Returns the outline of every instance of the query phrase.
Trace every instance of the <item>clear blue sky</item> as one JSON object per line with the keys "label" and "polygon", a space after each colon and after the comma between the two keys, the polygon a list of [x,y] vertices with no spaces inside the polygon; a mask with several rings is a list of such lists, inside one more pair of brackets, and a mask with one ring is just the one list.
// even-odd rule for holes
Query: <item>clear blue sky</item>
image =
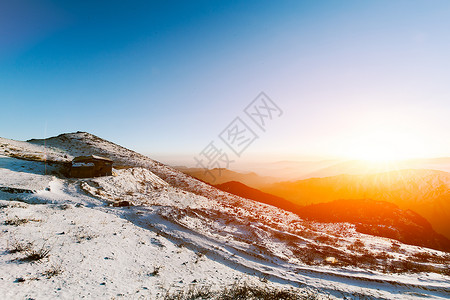
{"label": "clear blue sky", "polygon": [[450,156],[450,150],[450,53],[450,1],[147,1],[51,1],[1,0],[0,5],[0,136],[15,139],[41,138],[78,130],[90,132],[128,147],[152,155],[193,155],[199,152],[226,127],[261,90],[267,93],[284,111],[283,115],[269,124],[268,129],[246,152],[246,158],[259,155],[281,160],[299,155],[346,155],[357,149],[363,152],[375,144],[387,143],[411,156]]}

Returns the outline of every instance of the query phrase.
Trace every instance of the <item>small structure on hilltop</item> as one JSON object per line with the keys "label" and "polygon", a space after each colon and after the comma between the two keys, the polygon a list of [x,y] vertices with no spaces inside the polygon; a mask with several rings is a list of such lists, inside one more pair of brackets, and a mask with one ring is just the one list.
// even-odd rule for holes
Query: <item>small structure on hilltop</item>
{"label": "small structure on hilltop", "polygon": [[88,156],[80,156],[73,159],[70,174],[71,177],[82,178],[90,177],[107,176],[112,176],[112,167],[113,161],[107,158],[94,155]]}

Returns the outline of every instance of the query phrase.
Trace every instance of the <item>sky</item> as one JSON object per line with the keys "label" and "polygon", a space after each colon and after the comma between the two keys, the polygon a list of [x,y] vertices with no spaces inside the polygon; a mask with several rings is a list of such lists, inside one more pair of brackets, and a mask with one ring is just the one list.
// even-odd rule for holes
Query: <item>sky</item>
{"label": "sky", "polygon": [[[329,157],[368,158],[450,157],[450,84],[450,1],[421,1],[94,1],[1,0],[0,8],[0,136],[18,140],[49,137],[65,132],[86,131],[166,162],[188,164],[211,144],[234,160],[297,160]],[[238,116],[258,137],[237,156],[219,136]],[[272,119],[267,118],[264,131],[243,111],[262,91],[281,109]]]}

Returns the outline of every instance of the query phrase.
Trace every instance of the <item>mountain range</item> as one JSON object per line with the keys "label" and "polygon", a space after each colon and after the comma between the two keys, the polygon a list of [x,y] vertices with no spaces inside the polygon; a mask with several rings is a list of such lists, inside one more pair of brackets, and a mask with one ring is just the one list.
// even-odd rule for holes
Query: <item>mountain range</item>
{"label": "mountain range", "polygon": [[[132,298],[167,299],[168,295],[185,291],[189,294],[209,291],[209,298],[231,289],[258,287],[255,291],[280,290],[279,294],[296,295],[294,299],[323,298],[393,298],[406,295],[413,300],[428,297],[445,300],[450,294],[449,252],[402,243],[402,236],[378,237],[376,232],[362,231],[357,222],[341,211],[339,217],[320,214],[314,219],[277,207],[278,198],[251,189],[247,195],[261,202],[231,194],[155,160],[86,132],[73,132],[42,140],[34,139],[26,142],[0,138],[0,267],[2,271],[0,293],[5,299],[90,298]],[[69,178],[67,172],[73,159],[81,155],[99,155],[113,160],[114,175],[89,178]],[[393,211],[399,222],[381,224],[395,228],[412,225],[414,230],[423,220],[414,214],[393,206],[387,210]],[[372,216],[363,222],[385,222]],[[337,202],[334,211],[339,211]]]}
{"label": "mountain range", "polygon": [[[438,233],[450,238],[450,173],[444,171],[432,169],[401,169],[385,172],[379,172],[358,174],[341,174],[332,176],[316,177],[298,180],[278,181],[272,177],[266,177],[253,173],[243,173],[222,169],[220,173],[215,169],[216,180],[212,181],[203,171],[198,170],[194,172],[190,169],[183,169],[184,172],[211,184],[224,183],[231,181],[237,181],[265,193],[282,198],[297,206],[302,206],[320,203],[324,203],[340,199],[372,199],[392,203],[405,210],[409,209],[418,213],[427,219]],[[437,169],[445,169],[449,160],[445,158],[439,159],[413,160],[409,161],[409,166],[413,163],[422,166],[428,165]],[[332,172],[337,172],[338,165],[334,164]]]}
{"label": "mountain range", "polygon": [[242,197],[250,199],[275,206],[295,213],[305,220],[310,220],[320,222],[332,223],[347,222],[353,224],[358,232],[394,239],[407,244],[416,245],[450,252],[450,240],[434,231],[430,223],[425,218],[413,211],[401,209],[396,205],[388,202],[369,199],[341,199],[328,202],[303,206],[297,205],[282,198],[255,189],[238,182],[233,181],[217,185],[215,186],[220,189]]}
{"label": "mountain range", "polygon": [[303,205],[328,202],[339,199],[372,199],[397,204],[400,208],[413,210],[426,218],[437,232],[450,238],[450,173],[433,170],[398,170],[389,172],[361,175],[340,175],[322,178],[313,178],[296,181],[274,183],[261,188],[262,191],[281,197],[297,205]]}

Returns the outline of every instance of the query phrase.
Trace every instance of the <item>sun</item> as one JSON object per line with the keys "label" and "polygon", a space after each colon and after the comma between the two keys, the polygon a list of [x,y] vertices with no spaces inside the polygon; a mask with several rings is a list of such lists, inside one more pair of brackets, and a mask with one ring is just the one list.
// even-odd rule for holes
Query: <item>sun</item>
{"label": "sun", "polygon": [[353,140],[348,150],[348,156],[355,159],[371,162],[390,162],[402,159],[401,147],[399,147],[400,143],[397,136],[397,138],[385,132],[370,132]]}
{"label": "sun", "polygon": [[414,132],[410,132],[406,130],[400,130],[396,128],[385,127],[365,130],[347,138],[347,140],[343,142],[343,153],[347,158],[365,161],[371,163],[389,163],[408,159],[420,156],[420,150],[423,149],[423,143]]}

